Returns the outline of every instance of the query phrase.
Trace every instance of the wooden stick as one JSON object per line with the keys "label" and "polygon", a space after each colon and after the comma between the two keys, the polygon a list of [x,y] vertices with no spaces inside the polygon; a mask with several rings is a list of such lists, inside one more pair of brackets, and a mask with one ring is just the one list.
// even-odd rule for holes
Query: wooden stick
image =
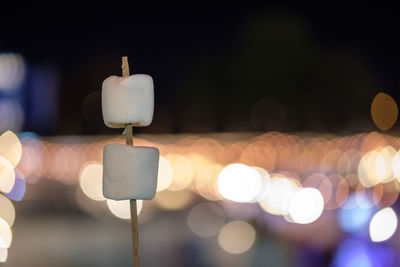
{"label": "wooden stick", "polygon": [[[136,200],[131,198],[130,203],[131,220],[132,234],[133,256],[134,263],[134,267],[139,267],[141,266],[140,262],[139,247],[139,239],[138,224],[137,211]],[[126,144],[132,146],[133,146],[133,128],[131,124],[127,124],[124,131],[126,139]],[[123,58],[122,56],[122,69],[123,77],[126,77],[130,75],[129,72],[129,68],[128,59],[125,55]]]}

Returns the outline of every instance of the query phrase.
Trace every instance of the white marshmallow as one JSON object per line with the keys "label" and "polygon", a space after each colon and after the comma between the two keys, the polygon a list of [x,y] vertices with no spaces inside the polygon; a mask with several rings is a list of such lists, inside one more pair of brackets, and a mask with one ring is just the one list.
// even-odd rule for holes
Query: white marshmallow
{"label": "white marshmallow", "polygon": [[119,144],[108,144],[104,146],[103,157],[103,194],[105,198],[116,200],[137,199],[151,199],[155,196],[157,185],[159,154],[159,149],[152,147],[135,147]]}
{"label": "white marshmallow", "polygon": [[136,127],[149,126],[152,121],[154,109],[154,94],[153,81],[150,75],[137,74],[127,77],[111,76],[104,80],[102,87],[102,106],[103,118],[106,125],[111,128],[124,128],[127,124],[131,124]]}

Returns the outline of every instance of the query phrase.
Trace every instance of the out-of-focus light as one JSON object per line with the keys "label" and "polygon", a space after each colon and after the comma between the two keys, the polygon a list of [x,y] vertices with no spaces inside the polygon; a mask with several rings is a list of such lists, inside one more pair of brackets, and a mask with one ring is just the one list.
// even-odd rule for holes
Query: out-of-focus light
{"label": "out-of-focus light", "polygon": [[[107,199],[107,206],[113,215],[121,219],[129,219],[131,218],[130,207],[130,200],[115,200]],[[137,211],[137,215],[139,215],[142,209],[143,205],[143,201],[141,200],[136,200]]]}
{"label": "out-of-focus light", "polygon": [[183,209],[189,205],[193,199],[193,194],[191,191],[187,190],[176,191],[164,190],[164,191],[157,193],[155,198],[154,199],[155,202],[160,208],[168,210],[178,210]]}
{"label": "out-of-focus light", "polygon": [[400,151],[398,151],[393,158],[392,165],[393,176],[399,180],[400,182]]}
{"label": "out-of-focus light", "polygon": [[375,209],[371,204],[371,199],[367,198],[358,199],[356,193],[353,193],[346,201],[343,206],[339,209],[338,218],[341,229],[347,232],[358,234],[365,234],[367,230],[367,226],[369,221],[372,216]]}
{"label": "out-of-focus light", "polygon": [[[377,163],[375,163],[380,165],[380,172],[382,172],[381,177],[383,177],[381,180],[382,183],[387,183],[391,182],[395,178],[393,174],[393,161],[397,151],[391,146],[385,146],[379,153],[379,157],[378,155],[377,160],[378,162],[378,157],[381,162]],[[377,169],[376,166],[375,169]]]}
{"label": "out-of-focus light", "polygon": [[362,157],[359,163],[358,170],[358,174],[360,181],[364,187],[370,187],[374,186],[379,183],[385,178],[385,174],[387,169],[385,161],[381,155],[375,150],[371,150]]}
{"label": "out-of-focus light", "polygon": [[376,126],[380,129],[384,131],[389,130],[394,125],[397,120],[398,114],[398,108],[396,103],[391,96],[384,93],[378,93],[375,97],[372,102],[371,108],[371,112],[372,118]]}
{"label": "out-of-focus light", "polygon": [[271,188],[271,178],[268,172],[268,171],[263,168],[259,167],[253,167],[259,174],[262,180],[262,187],[257,199],[258,200],[264,199],[268,194]]}
{"label": "out-of-focus light", "polygon": [[23,125],[24,119],[24,115],[23,110],[19,102],[18,102],[14,100],[7,99],[3,99],[1,100],[0,101],[0,132],[3,132],[8,130],[19,131],[20,131]]}
{"label": "out-of-focus light", "polygon": [[219,233],[218,238],[218,242],[221,248],[227,252],[233,254],[239,254],[243,253],[247,251],[251,248],[255,241],[256,233],[254,229],[251,225],[246,222],[242,221],[232,221],[223,226]]}
{"label": "out-of-focus light", "polygon": [[97,201],[101,201],[105,200],[104,195],[103,197],[102,180],[103,167],[101,164],[95,163],[90,163],[85,166],[81,172],[80,177],[80,186],[81,190],[85,193],[86,196],[93,200]]}
{"label": "out-of-focus light", "polygon": [[297,185],[292,181],[286,178],[282,177],[273,177],[271,181],[271,187],[267,196],[259,201],[260,206],[267,212],[276,215],[285,215],[289,213],[291,200],[296,193],[299,189],[298,185]]}
{"label": "out-of-focus light", "polygon": [[166,158],[170,163],[172,167],[173,171],[173,177],[172,182],[168,188],[170,190],[177,191],[182,190],[189,186],[192,181],[194,174],[194,169],[190,161],[185,157],[181,155],[175,154],[171,154],[166,156]]}
{"label": "out-of-focus light", "polygon": [[24,177],[22,173],[18,169],[14,169],[16,175],[14,185],[11,191],[10,192],[5,194],[7,197],[15,201],[21,201],[23,198],[25,193],[26,187],[26,182]]}
{"label": "out-of-focus light", "polygon": [[341,243],[336,252],[335,257],[333,261],[332,267],[374,267],[395,266],[395,257],[393,249],[385,249],[375,246],[370,246],[366,243],[360,240],[354,239],[349,239]]}
{"label": "out-of-focus light", "polygon": [[7,260],[8,253],[8,249],[6,248],[1,248],[0,246],[0,262],[6,262]]}
{"label": "out-of-focus light", "polygon": [[168,160],[160,155],[159,164],[158,175],[157,188],[157,192],[162,191],[168,188],[170,185],[172,181],[173,177],[173,172],[172,167]]}
{"label": "out-of-focus light", "polygon": [[200,169],[197,174],[194,185],[196,192],[203,197],[211,201],[219,200],[223,199],[223,198],[218,191],[217,180],[218,182],[218,177],[223,168],[223,166],[219,164],[209,164]]}
{"label": "out-of-focus light", "polygon": [[311,223],[318,219],[322,213],[324,206],[324,200],[319,190],[314,188],[303,188],[295,194],[291,200],[290,209],[290,216],[293,221],[300,224],[306,224]]}
{"label": "out-of-focus light", "polygon": [[211,237],[217,235],[219,231],[225,222],[225,218],[223,212],[219,206],[211,203],[204,203],[196,206],[190,211],[187,221],[190,228],[193,232],[199,236],[204,237]]}
{"label": "out-of-focus light", "polygon": [[3,195],[0,194],[0,218],[7,222],[10,227],[13,225],[15,218],[15,209],[13,203],[7,198]]}
{"label": "out-of-focus light", "polygon": [[4,219],[0,218],[0,248],[9,248],[12,242],[12,232],[10,227],[6,221]]}
{"label": "out-of-focus light", "polygon": [[0,157],[0,190],[4,193],[9,193],[12,189],[14,185],[15,181],[15,172],[13,167],[11,163],[5,158],[1,156]]}
{"label": "out-of-focus light", "polygon": [[387,207],[377,212],[372,218],[370,224],[369,230],[370,236],[372,241],[377,242],[381,242],[386,240],[390,238],[395,232],[397,228],[398,222],[397,216],[394,211],[391,207]]}
{"label": "out-of-focus light", "polygon": [[262,180],[259,173],[254,169],[243,164],[230,164],[224,168],[221,172],[218,177],[218,189],[221,195],[227,199],[238,202],[247,202],[255,200],[261,191],[262,187]]}
{"label": "out-of-focus light", "polygon": [[25,76],[25,66],[23,58],[20,54],[10,53],[4,53],[0,55],[0,91],[2,90],[7,91],[15,89],[21,84]]}
{"label": "out-of-focus light", "polygon": [[7,159],[14,167],[17,166],[21,158],[22,154],[22,145],[18,137],[11,131],[7,131],[1,135],[0,138],[0,156],[1,156]]}
{"label": "out-of-focus light", "polygon": [[306,178],[302,184],[305,187],[310,187],[317,188],[320,192],[322,195],[324,199],[324,203],[327,203],[330,199],[332,195],[332,189],[333,187],[331,182],[327,176],[325,174],[321,173],[315,173]]}

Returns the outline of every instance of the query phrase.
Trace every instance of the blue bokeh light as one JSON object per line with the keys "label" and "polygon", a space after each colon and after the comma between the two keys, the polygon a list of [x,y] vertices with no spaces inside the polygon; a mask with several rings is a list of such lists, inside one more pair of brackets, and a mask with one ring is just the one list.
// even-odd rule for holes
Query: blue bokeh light
{"label": "blue bokeh light", "polygon": [[388,246],[382,246],[374,244],[370,242],[352,238],[344,241],[338,248],[336,252],[335,257],[332,263],[331,267],[390,267],[395,266],[396,259],[395,251],[392,247]]}
{"label": "blue bokeh light", "polygon": [[368,225],[370,220],[377,209],[375,206],[373,206],[370,199],[365,197],[357,200],[357,196],[354,192],[347,200],[343,206],[339,210],[338,215],[338,219],[339,225],[342,230],[353,234],[362,235],[368,235]]}
{"label": "blue bokeh light", "polygon": [[25,194],[26,188],[26,182],[22,172],[15,168],[15,173],[16,177],[14,185],[12,189],[9,193],[5,194],[7,197],[15,201],[21,201],[23,198]]}

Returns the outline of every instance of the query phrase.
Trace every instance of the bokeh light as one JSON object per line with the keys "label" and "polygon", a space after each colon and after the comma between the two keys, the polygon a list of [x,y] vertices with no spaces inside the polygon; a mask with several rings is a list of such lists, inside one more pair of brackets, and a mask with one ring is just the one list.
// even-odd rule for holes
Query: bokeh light
{"label": "bokeh light", "polygon": [[0,194],[0,218],[7,222],[10,227],[13,225],[15,218],[15,209],[13,203],[7,198],[3,195]]}
{"label": "bokeh light", "polygon": [[284,177],[277,176],[273,176],[271,182],[271,187],[268,194],[264,198],[259,200],[260,206],[267,212],[276,215],[285,215],[289,213],[290,209],[291,199],[298,191],[300,189],[298,185],[291,180]]}
{"label": "bokeh light", "polygon": [[199,236],[204,237],[211,237],[217,235],[219,231],[225,222],[225,217],[221,208],[215,204],[209,203],[203,203],[198,205],[191,209],[188,216],[187,221],[189,227],[193,232]]}
{"label": "bokeh light", "polygon": [[9,161],[5,158],[1,156],[0,157],[0,190],[4,193],[9,193],[12,189],[14,185],[15,181],[15,172],[13,167]]}
{"label": "bokeh light", "polygon": [[194,174],[194,170],[192,165],[190,161],[184,156],[176,154],[170,154],[166,156],[166,158],[170,163],[172,167],[173,173],[173,177],[172,182],[168,188],[170,190],[177,191],[182,190],[189,186],[192,181]]}
{"label": "bokeh light", "polygon": [[14,169],[15,173],[15,181],[13,187],[10,192],[5,194],[7,197],[15,201],[21,201],[23,198],[25,194],[26,188],[26,182],[22,172],[17,169]]}
{"label": "bokeh light", "polygon": [[12,232],[10,227],[6,221],[4,219],[0,218],[0,248],[9,248],[12,242]]}
{"label": "bokeh light", "polygon": [[85,193],[86,196],[93,200],[100,201],[105,200],[103,193],[102,180],[103,170],[103,166],[98,163],[89,163],[82,169],[79,182],[81,190]]}
{"label": "bokeh light", "polygon": [[168,188],[170,185],[172,181],[173,177],[173,172],[172,167],[168,160],[162,156],[160,156],[159,161],[158,175],[157,186],[157,192],[162,191]]}
{"label": "bokeh light", "polygon": [[377,212],[372,218],[370,223],[369,230],[370,236],[372,241],[377,242],[381,242],[386,240],[390,238],[395,232],[397,228],[398,223],[398,219],[396,214],[391,207],[387,207]]}
{"label": "bokeh light", "polygon": [[218,242],[221,248],[227,252],[233,254],[240,254],[245,252],[249,250],[253,245],[256,237],[256,233],[254,229],[251,225],[244,221],[232,221],[223,226],[219,233],[218,238]]}
{"label": "bokeh light", "polygon": [[179,210],[183,209],[189,205],[192,201],[194,197],[192,192],[188,190],[175,191],[165,190],[164,191],[157,193],[155,198],[154,199],[155,202],[160,208],[168,210]]}
{"label": "bokeh light", "polygon": [[304,188],[300,190],[292,197],[290,205],[290,218],[295,222],[301,224],[306,224],[311,223],[318,219],[321,215],[324,208],[324,200],[322,195],[318,189],[312,188]]}
{"label": "bokeh light", "polygon": [[0,156],[1,156],[7,159],[14,167],[17,166],[21,158],[22,154],[22,145],[18,137],[11,131],[7,131],[1,135],[0,138]]}
{"label": "bokeh light", "polygon": [[4,53],[0,55],[0,91],[4,90],[5,91],[10,91],[15,89],[20,86],[25,76],[25,64],[23,59],[20,54],[10,53]]}
{"label": "bokeh light", "polygon": [[397,120],[398,114],[398,108],[396,103],[391,96],[380,92],[375,97],[372,102],[371,108],[371,112],[372,118],[376,126],[380,129],[384,131],[388,130],[394,125]]}
{"label": "bokeh light", "polygon": [[[115,200],[107,199],[106,202],[107,202],[107,206],[111,213],[115,216],[121,219],[129,219],[131,218],[130,205],[130,200]],[[136,200],[137,211],[137,215],[139,215],[142,209],[143,205],[143,201],[141,200]]]}
{"label": "bokeh light", "polygon": [[221,195],[227,199],[237,202],[247,202],[255,200],[261,191],[262,187],[262,180],[259,173],[254,169],[243,164],[230,164],[224,168],[221,172],[218,177],[218,189]]}
{"label": "bokeh light", "polygon": [[339,209],[338,218],[339,225],[341,228],[343,230],[354,234],[363,235],[367,233],[367,229],[368,223],[376,209],[371,204],[371,199],[367,198],[358,199],[356,193],[352,193],[346,201],[344,205]]}

